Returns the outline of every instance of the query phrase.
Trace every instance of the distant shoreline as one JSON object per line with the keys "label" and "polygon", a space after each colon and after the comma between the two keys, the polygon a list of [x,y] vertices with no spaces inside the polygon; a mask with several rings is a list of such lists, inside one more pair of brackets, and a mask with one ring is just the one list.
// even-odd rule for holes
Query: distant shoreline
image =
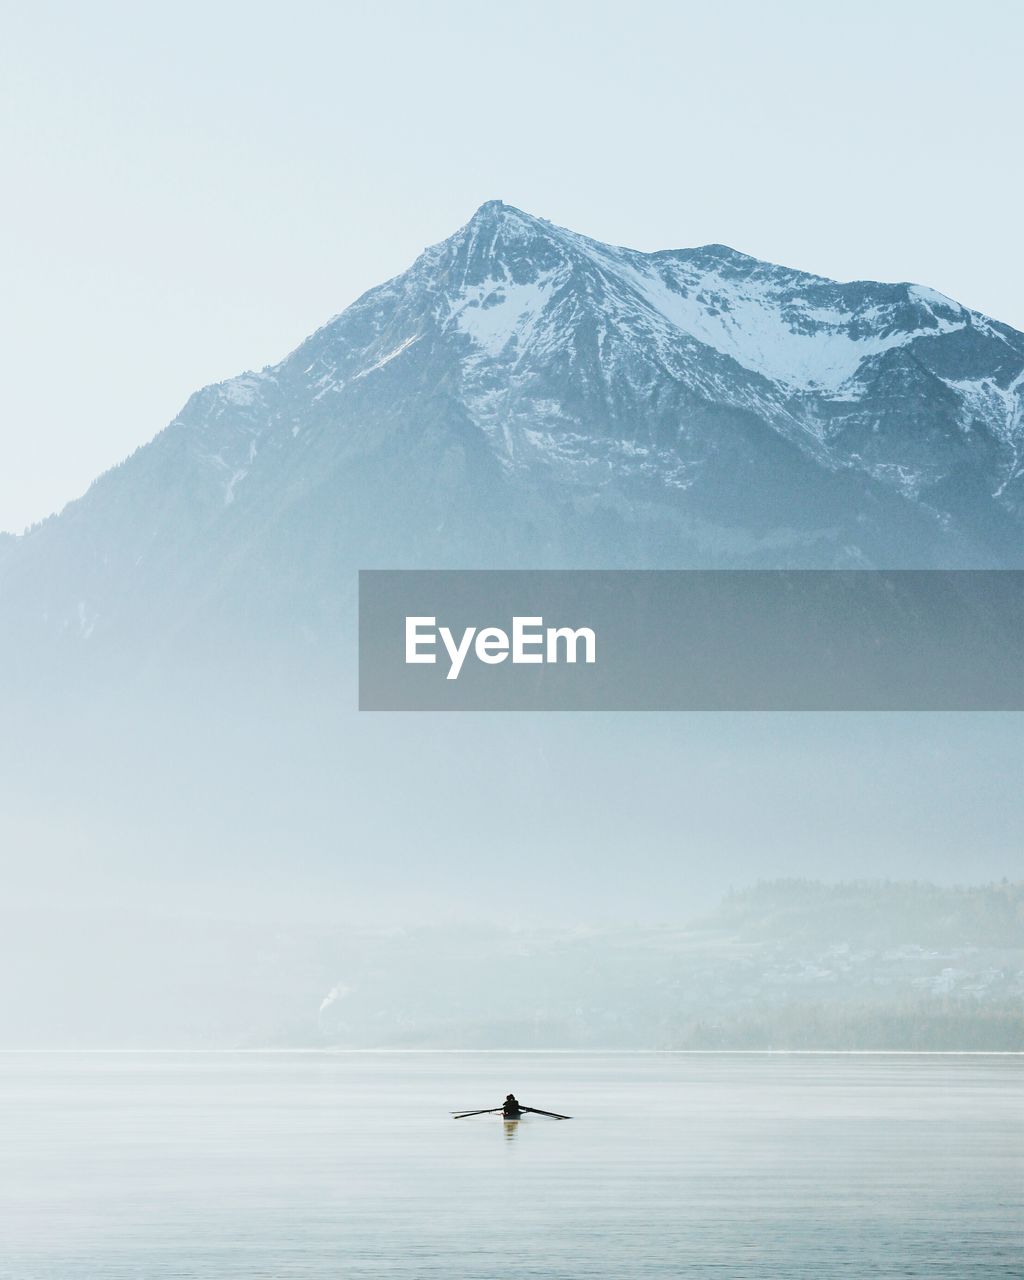
{"label": "distant shoreline", "polygon": [[909,1057],[1024,1057],[1024,1050],[915,1050],[747,1049],[721,1049],[521,1048],[468,1049],[450,1048],[360,1048],[298,1047],[294,1048],[176,1048],[0,1049],[0,1058],[8,1056],[79,1056],[102,1055],[145,1056],[270,1056],[313,1056],[405,1055],[409,1056],[470,1055],[578,1056],[583,1057],[608,1056],[734,1056]]}

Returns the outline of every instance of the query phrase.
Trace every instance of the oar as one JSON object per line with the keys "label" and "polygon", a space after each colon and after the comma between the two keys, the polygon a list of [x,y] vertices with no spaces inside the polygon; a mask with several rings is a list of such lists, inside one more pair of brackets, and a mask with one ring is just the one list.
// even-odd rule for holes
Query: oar
{"label": "oar", "polygon": [[555,1113],[551,1113],[540,1109],[532,1108],[525,1106],[521,1106],[520,1111],[544,1115],[551,1118],[562,1119],[568,1119],[572,1117]]}
{"label": "oar", "polygon": [[465,1118],[476,1115],[493,1113],[504,1109],[501,1106],[495,1108],[478,1110],[459,1113],[452,1113],[454,1118]]}

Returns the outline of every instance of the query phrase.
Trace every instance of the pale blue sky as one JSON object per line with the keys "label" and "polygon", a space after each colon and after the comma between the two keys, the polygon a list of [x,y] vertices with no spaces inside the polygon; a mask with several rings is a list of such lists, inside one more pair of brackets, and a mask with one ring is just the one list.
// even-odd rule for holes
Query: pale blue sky
{"label": "pale blue sky", "polygon": [[647,249],[720,241],[756,255],[832,276],[917,280],[1024,328],[1024,274],[1020,246],[1023,5],[1010,0],[957,3],[574,3],[317,3],[23,3],[4,3],[0,138],[5,179],[1,307],[6,411],[0,426],[0,528],[19,528],[79,494],[93,477],[165,426],[192,389],[277,359],[366,288],[406,267],[423,246],[447,236],[485,200],[497,197],[595,237]]}

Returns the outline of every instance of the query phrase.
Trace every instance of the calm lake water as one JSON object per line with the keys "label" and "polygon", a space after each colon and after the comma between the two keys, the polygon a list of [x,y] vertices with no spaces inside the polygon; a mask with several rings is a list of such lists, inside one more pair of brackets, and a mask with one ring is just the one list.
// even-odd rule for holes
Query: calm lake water
{"label": "calm lake water", "polygon": [[[94,1278],[404,1277],[485,1280],[544,1278],[765,1277],[1020,1277],[1024,1272],[1024,1118],[1021,1059],[1012,1057],[549,1054],[264,1054],[0,1055],[0,1275],[6,1280]],[[511,1089],[526,1103],[573,1114],[571,1123],[530,1117],[513,1126],[492,1115],[454,1122],[449,1109],[494,1105]]]}

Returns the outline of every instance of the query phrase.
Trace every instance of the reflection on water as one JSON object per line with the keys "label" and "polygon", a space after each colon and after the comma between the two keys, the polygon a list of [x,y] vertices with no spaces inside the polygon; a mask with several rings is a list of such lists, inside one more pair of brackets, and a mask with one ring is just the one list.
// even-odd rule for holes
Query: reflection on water
{"label": "reflection on water", "polygon": [[[1020,1060],[1014,1057],[560,1054],[272,1054],[0,1055],[0,1280],[594,1280],[666,1280],[677,1277],[740,1280],[824,1280],[898,1276],[934,1280],[1020,1280],[1024,1176]],[[531,1116],[514,1122],[489,1114],[452,1123],[453,1105],[505,1094],[511,1080],[521,1095],[566,1108],[572,1123]]]}

